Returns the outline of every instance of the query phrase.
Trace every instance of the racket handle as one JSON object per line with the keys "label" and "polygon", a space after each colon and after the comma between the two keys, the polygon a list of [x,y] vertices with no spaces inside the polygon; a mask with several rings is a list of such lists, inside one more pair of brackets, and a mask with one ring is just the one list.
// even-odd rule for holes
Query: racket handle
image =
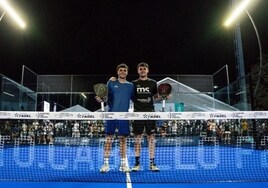
{"label": "racket handle", "polygon": [[104,102],[102,100],[101,105],[101,111],[104,112],[105,111],[104,108]]}
{"label": "racket handle", "polygon": [[163,99],[162,102],[162,110],[164,113],[165,109],[165,99]]}
{"label": "racket handle", "polygon": [[128,112],[134,112],[133,102],[131,101],[130,100]]}

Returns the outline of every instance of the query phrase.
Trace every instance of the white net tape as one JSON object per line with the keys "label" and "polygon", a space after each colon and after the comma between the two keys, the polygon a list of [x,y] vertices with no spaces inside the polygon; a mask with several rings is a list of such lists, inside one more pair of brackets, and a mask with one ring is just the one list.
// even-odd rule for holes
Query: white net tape
{"label": "white net tape", "polygon": [[0,111],[0,119],[38,119],[61,120],[149,120],[147,119],[154,120],[180,120],[178,119],[188,120],[201,119],[199,120],[214,119],[268,119],[268,111],[232,111],[210,112],[131,112],[72,112],[32,112],[4,111]]}

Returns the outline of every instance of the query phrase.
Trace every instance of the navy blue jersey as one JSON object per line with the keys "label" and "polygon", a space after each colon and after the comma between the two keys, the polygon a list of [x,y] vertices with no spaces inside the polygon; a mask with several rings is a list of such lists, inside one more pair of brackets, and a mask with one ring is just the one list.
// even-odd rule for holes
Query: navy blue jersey
{"label": "navy blue jersey", "polygon": [[107,85],[108,87],[108,100],[109,112],[127,112],[129,108],[129,105],[131,99],[132,101],[134,94],[134,87],[132,83],[127,81],[123,83],[121,83],[117,80],[115,81],[108,81]]}

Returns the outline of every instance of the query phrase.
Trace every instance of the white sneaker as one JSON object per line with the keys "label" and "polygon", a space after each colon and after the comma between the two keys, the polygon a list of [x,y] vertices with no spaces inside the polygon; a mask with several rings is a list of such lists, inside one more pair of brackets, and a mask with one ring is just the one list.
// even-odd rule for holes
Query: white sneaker
{"label": "white sneaker", "polygon": [[121,165],[119,169],[119,171],[127,173],[131,171],[126,165]]}
{"label": "white sneaker", "polygon": [[109,165],[110,164],[105,164],[101,167],[100,171],[101,173],[105,173],[109,171],[110,170]]}
{"label": "white sneaker", "polygon": [[159,172],[161,170],[155,165],[157,164],[154,164],[150,165],[150,171],[155,172]]}
{"label": "white sneaker", "polygon": [[140,171],[140,164],[138,164],[134,166],[131,170],[131,171],[136,172]]}

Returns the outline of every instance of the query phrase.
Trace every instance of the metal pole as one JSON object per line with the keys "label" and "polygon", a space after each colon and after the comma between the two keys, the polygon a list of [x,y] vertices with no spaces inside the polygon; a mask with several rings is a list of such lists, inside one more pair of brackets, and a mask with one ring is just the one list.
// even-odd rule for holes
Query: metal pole
{"label": "metal pole", "polygon": [[73,84],[73,75],[71,75],[71,83],[70,88],[71,86],[70,91],[71,89],[70,96],[70,103],[69,107],[73,106],[72,105],[72,100],[73,102],[72,98]]}
{"label": "metal pole", "polygon": [[23,96],[22,90],[23,86],[22,88],[23,84],[23,80],[24,72],[24,64],[22,67],[21,83],[20,85],[19,98],[19,106],[22,106],[22,102],[23,104],[22,99],[22,94]]}
{"label": "metal pole", "polygon": [[213,76],[217,74],[219,72],[228,65],[225,65],[222,67],[213,74]]}
{"label": "metal pole", "polygon": [[255,31],[258,43],[260,56],[260,68],[258,76],[258,79],[254,93],[253,97],[254,96],[255,98],[256,94],[256,93],[258,89],[260,81],[262,70],[261,71],[263,61],[262,52],[262,47],[258,31],[256,26],[251,16],[247,10],[246,11],[246,12],[249,18],[250,19]]}
{"label": "metal pole", "polygon": [[229,84],[230,84],[229,77],[228,65],[227,64],[225,65],[218,70],[212,75],[214,76],[215,75],[223,69],[225,68],[226,72],[226,76],[227,86],[227,93],[228,103],[230,106],[230,99]]}
{"label": "metal pole", "polygon": [[[241,34],[240,25],[238,21],[234,29],[235,35],[234,46],[235,44],[235,51],[237,75],[238,84],[239,88],[238,92],[240,95],[240,104],[243,104],[240,106],[240,110],[248,110],[247,95],[246,80],[245,75],[244,58],[242,44]],[[237,4],[237,0],[232,0],[233,5],[235,5]]]}
{"label": "metal pole", "polygon": [[227,79],[226,77],[227,81],[227,91],[228,103],[230,106],[230,97],[229,84],[230,84],[229,77],[228,65],[226,63],[225,69],[226,67],[226,75]]}

